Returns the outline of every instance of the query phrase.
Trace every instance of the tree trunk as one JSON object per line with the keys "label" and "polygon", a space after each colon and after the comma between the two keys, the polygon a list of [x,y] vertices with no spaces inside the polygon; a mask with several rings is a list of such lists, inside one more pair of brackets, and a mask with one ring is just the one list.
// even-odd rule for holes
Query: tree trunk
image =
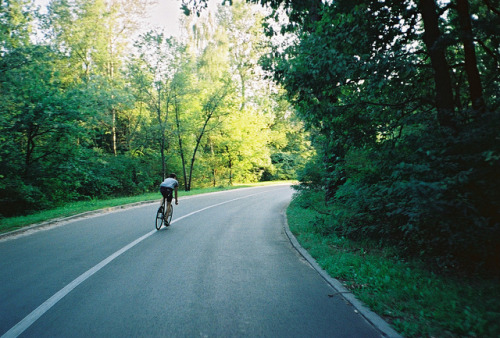
{"label": "tree trunk", "polygon": [[183,170],[183,174],[185,185],[185,191],[189,191],[190,190],[190,186],[188,186],[185,158],[184,153],[182,139],[181,135],[181,131],[179,115],[179,110],[177,105],[176,103],[175,110],[176,121],[178,140],[179,146],[179,150],[181,158],[182,166]]}
{"label": "tree trunk", "polygon": [[24,162],[25,162],[24,173],[24,177],[26,180],[29,176],[32,163],[32,159],[34,152],[36,144],[35,143],[35,136],[37,133],[38,127],[33,125],[34,124],[30,123],[26,134],[26,150]]}
{"label": "tree trunk", "polygon": [[232,168],[232,161],[230,157],[229,162],[229,185],[232,186],[233,184],[232,175],[233,177]]}
{"label": "tree trunk", "polygon": [[228,146],[226,144],[226,151],[228,155],[228,159],[229,177],[229,185],[232,186],[233,184],[232,178],[233,178],[232,162],[232,158],[230,150]]}
{"label": "tree trunk", "polygon": [[208,124],[210,120],[217,110],[219,105],[227,94],[228,87],[226,85],[222,88],[212,96],[204,106],[203,110],[206,114],[204,123],[200,131],[200,133],[197,137],[195,146],[191,160],[187,185],[191,188],[192,177],[193,173],[194,165],[198,148],[205,133]]}
{"label": "tree trunk", "polygon": [[[213,186],[215,189],[217,182],[216,175],[217,173],[216,166],[214,162],[212,162],[213,167],[212,170],[213,182]],[[213,143],[210,139],[210,147],[212,159],[216,158],[215,157],[214,149],[213,144]]]}
{"label": "tree trunk", "polygon": [[242,98],[240,107],[240,111],[243,111],[245,107],[246,103],[246,83],[244,73],[242,69],[241,70],[239,65],[238,69],[238,73],[240,78],[241,90],[241,94]]}
{"label": "tree trunk", "polygon": [[452,84],[448,65],[445,54],[446,45],[439,29],[439,18],[437,12],[437,6],[435,0],[420,0],[418,5],[424,24],[424,31],[423,39],[430,57],[432,67],[434,71],[434,75],[436,98],[436,104],[438,112],[438,120],[441,126],[451,127],[454,130],[456,126],[453,119],[454,115],[454,105]]}
{"label": "tree trunk", "polygon": [[198,149],[205,131],[208,124],[208,123],[213,115],[214,111],[210,111],[207,115],[203,126],[196,140],[196,143],[191,160],[189,176],[188,180],[189,184],[189,189],[191,188],[192,176],[195,161],[197,152],[197,148]]}
{"label": "tree trunk", "polygon": [[[115,108],[111,108],[112,120],[112,147],[114,156],[117,156],[117,142],[116,125],[117,113]],[[111,39],[110,39],[108,43],[109,50],[110,54],[110,59],[108,62],[108,74],[112,89],[114,86],[114,81],[113,83],[114,78],[113,47],[113,45]],[[113,94],[111,96],[112,100],[113,102],[115,97]]]}
{"label": "tree trunk", "polygon": [[112,144],[113,152],[114,156],[117,156],[117,144],[116,125],[116,111],[113,107],[112,112]]}
{"label": "tree trunk", "polygon": [[473,35],[470,15],[469,10],[469,4],[468,0],[457,0],[457,9],[460,25],[460,36],[464,45],[465,63],[465,68],[469,85],[469,91],[473,109],[479,114],[485,111],[485,103],[483,97],[481,80],[477,65],[477,59],[473,39]]}
{"label": "tree trunk", "polygon": [[160,128],[161,135],[160,136],[160,152],[161,156],[162,168],[163,179],[167,178],[166,169],[165,153],[166,141],[166,134],[165,136],[166,128],[166,120],[164,121],[162,120],[161,111],[161,86],[158,90],[157,88],[158,94],[158,101],[156,109],[157,111],[157,117]]}

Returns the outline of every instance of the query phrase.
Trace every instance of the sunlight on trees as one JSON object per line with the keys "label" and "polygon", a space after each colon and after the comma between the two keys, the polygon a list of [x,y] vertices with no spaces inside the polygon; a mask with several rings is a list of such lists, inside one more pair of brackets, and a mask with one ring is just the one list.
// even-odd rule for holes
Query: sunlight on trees
{"label": "sunlight on trees", "polygon": [[[184,36],[170,37],[160,30],[144,32],[139,25],[150,1],[114,0],[50,0],[45,11],[38,11],[25,0],[2,2],[0,15],[2,58],[0,62],[1,106],[0,129],[0,186],[1,216],[27,213],[73,200],[132,194],[155,190],[165,175],[176,171],[184,189],[283,178],[294,179],[296,169],[303,165],[304,154],[312,152],[298,121],[292,121],[293,108],[280,104],[284,96],[271,81],[265,78],[258,62],[268,44],[260,29],[262,17],[247,4],[239,2],[232,7],[214,6],[210,14],[184,19]],[[291,164],[283,170],[281,153],[286,149]],[[299,139],[305,146],[301,148],[295,144]]]}

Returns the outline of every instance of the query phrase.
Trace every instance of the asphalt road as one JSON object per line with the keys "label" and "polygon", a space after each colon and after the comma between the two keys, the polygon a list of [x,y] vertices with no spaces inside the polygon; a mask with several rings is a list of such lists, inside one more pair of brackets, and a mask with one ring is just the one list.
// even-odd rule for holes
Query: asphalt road
{"label": "asphalt road", "polygon": [[70,221],[62,225],[35,231],[29,234],[0,240],[0,335],[35,337],[228,337],[260,336],[275,337],[381,337],[380,333],[371,325],[311,267],[290,243],[285,233],[283,213],[294,191],[288,186],[267,186],[181,198],[175,209],[172,225],[157,232],[154,227],[155,212],[159,203],[149,204]]}

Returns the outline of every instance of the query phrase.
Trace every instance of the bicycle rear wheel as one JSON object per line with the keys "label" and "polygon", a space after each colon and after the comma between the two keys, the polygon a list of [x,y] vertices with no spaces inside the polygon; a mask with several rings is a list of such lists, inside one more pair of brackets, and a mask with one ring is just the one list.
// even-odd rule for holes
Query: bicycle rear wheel
{"label": "bicycle rear wheel", "polygon": [[156,216],[156,220],[155,225],[157,230],[160,230],[161,226],[163,225],[164,219],[163,207],[161,205],[158,210]]}

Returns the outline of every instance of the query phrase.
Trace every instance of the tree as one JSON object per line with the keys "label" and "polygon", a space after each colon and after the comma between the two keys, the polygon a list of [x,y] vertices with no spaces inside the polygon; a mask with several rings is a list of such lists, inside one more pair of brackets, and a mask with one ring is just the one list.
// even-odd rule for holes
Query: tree
{"label": "tree", "polygon": [[469,0],[457,0],[456,10],[459,18],[459,25],[458,29],[460,33],[460,37],[463,43],[465,70],[466,71],[469,85],[470,98],[472,103],[472,108],[479,113],[483,113],[486,108],[482,92],[482,85],[477,63],[477,60],[474,43],[474,38],[470,13]]}
{"label": "tree", "polygon": [[[103,134],[111,136],[109,141],[100,146],[106,145],[115,156],[118,152],[117,132],[119,106],[128,105],[122,101],[127,96],[123,91],[123,81],[120,76],[124,54],[129,42],[128,37],[136,31],[138,18],[144,13],[147,0],[136,1],[126,0],[102,0],[82,1],[54,0],[49,4],[47,15],[43,18],[45,31],[53,46],[69,56],[71,65],[67,68],[69,81],[89,83],[93,81],[98,81],[96,85],[101,87],[101,91],[106,90],[109,97],[107,105],[100,107],[105,110],[100,113],[110,116],[100,119],[104,129]],[[79,74],[76,78],[74,74]]]}
{"label": "tree", "polygon": [[445,51],[447,46],[444,38],[439,28],[439,17],[435,0],[419,0],[419,10],[422,16],[425,31],[423,37],[424,42],[431,60],[432,67],[434,71],[434,76],[436,96],[436,105],[438,112],[438,118],[441,125],[448,127],[455,128],[455,123],[453,120],[455,114],[454,109],[454,101],[448,63],[446,59]]}
{"label": "tree", "polygon": [[228,52],[231,71],[234,77],[234,81],[239,84],[238,90],[241,102],[240,106],[240,110],[244,110],[247,104],[253,104],[256,93],[260,93],[260,90],[270,83],[263,78],[263,71],[259,64],[259,59],[270,49],[266,49],[265,39],[261,27],[263,20],[263,16],[255,6],[251,6],[242,1],[237,1],[229,8],[220,7],[220,26],[224,31],[228,45]]}
{"label": "tree", "polygon": [[135,80],[136,87],[140,88],[140,96],[151,112],[154,112],[158,128],[157,139],[161,156],[163,178],[167,177],[167,172],[165,151],[169,149],[169,135],[166,134],[173,128],[173,123],[169,124],[169,116],[174,110],[177,104],[175,100],[178,89],[173,85],[174,78],[181,69],[182,64],[180,58],[183,54],[184,47],[173,38],[165,38],[164,33],[150,32],[142,36],[141,40],[136,45],[138,54],[130,67],[134,69],[131,74]]}
{"label": "tree", "polygon": [[[1,214],[18,213],[25,208],[41,207],[65,198],[61,195],[67,194],[64,188],[65,183],[62,179],[56,183],[56,178],[64,171],[74,150],[79,133],[79,125],[82,117],[76,108],[79,103],[78,94],[63,85],[54,60],[62,57],[48,48],[35,46],[21,51],[4,56],[2,62],[9,63],[13,59],[21,65],[0,73],[1,99],[0,108],[2,112],[0,131],[4,138],[0,150],[0,159],[2,170],[0,177],[10,179],[0,186],[3,203]],[[50,187],[52,195],[48,196],[47,191]]]}
{"label": "tree", "polygon": [[[154,31],[144,35],[129,50],[127,38],[133,32],[136,15],[147,1],[111,0],[51,0],[46,13],[21,0],[11,0],[0,5],[0,109],[0,198],[2,202],[1,214],[25,213],[74,200],[133,194],[153,190],[161,175],[183,171],[185,188],[282,177],[278,170],[286,170],[286,175],[293,175],[294,162],[289,162],[301,148],[296,146],[300,130],[288,131],[290,108],[282,110],[277,87],[271,84],[257,61],[265,51],[264,36],[259,30],[261,14],[246,17],[249,8],[243,1],[185,23],[192,25],[182,42]],[[39,26],[35,33],[30,32],[35,21]],[[37,20],[31,21],[35,11]]]}
{"label": "tree", "polygon": [[4,55],[7,51],[11,51],[26,46],[31,45],[29,40],[32,27],[32,14],[28,9],[29,0],[12,0],[0,3],[0,55]]}
{"label": "tree", "polygon": [[[335,214],[329,219],[330,229],[355,238],[369,237],[396,245],[407,254],[421,255],[440,265],[482,270],[500,271],[499,199],[493,193],[500,183],[494,172],[499,163],[495,154],[499,151],[495,134],[500,118],[498,112],[498,97],[490,88],[498,91],[498,35],[492,33],[498,26],[498,12],[489,1],[457,1],[444,5],[433,0],[409,1],[332,1],[267,0],[258,2],[268,5],[272,10],[265,28],[269,36],[288,34],[284,44],[277,45],[264,61],[265,67],[287,91],[289,98],[312,133],[320,158],[307,169],[319,189],[326,187],[327,200],[334,205]],[[311,174],[314,169],[322,178]]]}
{"label": "tree", "polygon": [[[279,152],[293,142],[285,136],[289,132],[291,111],[284,112],[279,110],[280,100],[279,90],[270,80],[259,64],[259,59],[270,49],[260,28],[262,23],[263,15],[257,8],[239,0],[230,7],[219,6],[217,13],[204,13],[197,19],[197,28],[192,29],[195,33],[192,37],[193,55],[200,55],[199,64],[211,67],[198,68],[199,78],[222,78],[231,79],[231,89],[228,93],[224,109],[225,113],[212,120],[213,124],[205,139],[199,137],[194,139],[193,147],[197,144],[196,140],[201,140],[198,148],[203,147],[198,161],[204,172],[211,172],[211,182],[213,186],[220,182],[228,182],[232,184],[233,180],[252,181],[277,178],[281,169],[286,168],[282,164],[285,157],[291,160],[286,177],[293,177],[296,171],[292,168],[302,160],[295,153],[299,149],[290,147],[290,156],[280,154],[273,155],[273,151]],[[285,141],[281,148],[276,147],[280,139]],[[272,157],[277,159],[277,167],[273,168]],[[210,39],[218,41],[217,45],[208,43]],[[216,83],[216,79],[209,82]]]}
{"label": "tree", "polygon": [[191,77],[189,95],[184,101],[190,103],[181,106],[182,110],[177,110],[176,117],[177,133],[186,191],[191,189],[197,156],[201,145],[213,128],[217,128],[217,119],[226,113],[227,99],[231,94],[231,83],[228,66],[227,43],[217,26],[216,18],[210,14],[193,25],[192,34],[188,38],[189,49],[186,58],[192,58],[193,62],[187,65],[186,71],[195,70],[195,77]]}

